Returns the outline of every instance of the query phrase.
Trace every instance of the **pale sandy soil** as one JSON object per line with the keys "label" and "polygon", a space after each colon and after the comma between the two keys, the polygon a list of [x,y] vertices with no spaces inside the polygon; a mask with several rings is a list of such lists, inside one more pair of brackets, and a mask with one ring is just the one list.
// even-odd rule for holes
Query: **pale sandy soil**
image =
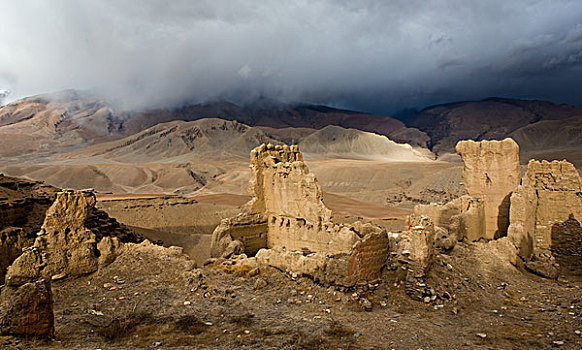
{"label": "pale sandy soil", "polygon": [[[179,246],[183,248],[185,253],[198,262],[202,263],[209,258],[210,240],[212,232],[222,219],[236,215],[241,211],[241,206],[248,202],[249,196],[238,195],[225,193],[221,194],[204,195],[187,198],[177,196],[129,194],[98,194],[98,207],[120,222],[129,226],[145,237],[152,241],[161,241],[166,246]],[[338,194],[324,193],[325,204],[332,210],[334,220],[339,223],[344,223],[357,221],[372,222],[392,231],[403,230],[406,216],[410,214],[410,209],[384,207],[352,199]]]}
{"label": "pale sandy soil", "polygon": [[[162,195],[200,196],[225,193],[246,196],[250,173],[247,159],[220,161],[210,159],[206,161],[190,161],[185,160],[181,163],[142,163],[138,164],[112,163],[94,163],[78,160],[60,163],[0,166],[0,171],[8,175],[40,180],[60,188],[93,188],[102,193],[127,194],[143,196]],[[397,161],[353,159],[306,158],[306,163],[312,172],[316,175],[323,190],[361,201],[381,206],[404,207],[410,208],[418,202],[445,202],[461,193],[460,186],[462,167],[458,162],[438,161],[404,162]]]}

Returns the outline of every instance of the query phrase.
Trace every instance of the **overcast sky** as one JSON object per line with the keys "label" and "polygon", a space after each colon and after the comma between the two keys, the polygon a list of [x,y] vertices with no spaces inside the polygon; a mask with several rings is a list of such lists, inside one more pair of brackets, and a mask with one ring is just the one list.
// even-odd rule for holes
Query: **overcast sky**
{"label": "overcast sky", "polygon": [[10,99],[67,88],[92,89],[133,108],[167,106],[219,97],[241,101],[263,95],[287,101],[307,101],[388,114],[407,107],[417,107],[463,99],[480,99],[490,96],[537,98],[582,105],[582,0],[372,0],[365,1],[331,0],[280,1],[186,0],[159,1],[149,0],[0,0],[0,89],[11,89]]}

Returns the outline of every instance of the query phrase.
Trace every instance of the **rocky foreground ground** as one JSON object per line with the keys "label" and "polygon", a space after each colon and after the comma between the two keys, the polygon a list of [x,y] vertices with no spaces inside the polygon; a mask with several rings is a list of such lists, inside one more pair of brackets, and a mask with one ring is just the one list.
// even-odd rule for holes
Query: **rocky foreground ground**
{"label": "rocky foreground ground", "polygon": [[[580,349],[582,345],[582,228],[578,220],[582,212],[581,179],[570,162],[530,162],[524,176],[519,178],[518,147],[512,140],[468,143],[460,152],[464,162],[463,182],[469,194],[442,205],[417,205],[399,232],[368,222],[335,222],[315,176],[308,170],[297,147],[262,145],[251,152],[250,199],[235,216],[222,220],[212,234],[209,259],[195,259],[183,249],[161,241],[154,244],[96,207],[97,197],[92,189],[54,191],[35,183],[4,177],[0,209],[2,254],[8,254],[5,284],[0,289],[0,344],[7,349],[129,349],[137,348],[228,349],[498,349],[549,348]],[[188,206],[197,202],[169,198],[172,204]],[[41,224],[40,215],[27,216],[35,209],[46,214]]]}
{"label": "rocky foreground ground", "polygon": [[199,268],[177,248],[168,249],[146,242],[139,244],[126,244],[123,253],[110,265],[89,276],[53,282],[55,334],[53,341],[2,337],[0,344],[7,349],[123,349],[138,348],[219,349],[245,348],[252,349],[542,349],[578,349],[582,347],[582,278],[562,275],[558,280],[548,280],[518,269],[503,259],[503,250],[494,243],[458,244],[450,253],[437,256],[426,280],[427,297],[422,301],[414,301],[407,295],[403,284],[391,282],[389,273],[376,282],[348,289],[322,286],[305,277],[288,275],[272,268],[247,269],[233,267],[232,262],[238,258],[221,259]]}

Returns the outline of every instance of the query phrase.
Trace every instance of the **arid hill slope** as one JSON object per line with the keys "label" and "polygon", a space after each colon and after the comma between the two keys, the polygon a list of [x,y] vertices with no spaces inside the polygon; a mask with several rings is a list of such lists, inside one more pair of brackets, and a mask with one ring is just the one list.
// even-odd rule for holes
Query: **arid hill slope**
{"label": "arid hill slope", "polygon": [[334,126],[328,126],[320,130],[304,128],[285,128],[251,127],[238,122],[215,118],[206,118],[191,122],[177,121],[162,123],[131,136],[119,140],[98,144],[81,150],[63,154],[56,158],[65,159],[96,157],[128,163],[166,161],[173,158],[184,160],[235,159],[242,158],[246,160],[251,149],[263,143],[284,144],[298,144],[304,151],[312,156],[336,158],[377,159],[407,161],[422,161],[432,158],[432,154],[424,149],[415,149],[407,144],[399,144],[382,135]]}
{"label": "arid hill slope", "polygon": [[531,157],[554,159],[566,158],[575,164],[579,169],[582,165],[582,108],[563,104],[555,104],[544,101],[493,98],[472,102],[462,102],[433,106],[403,118],[409,126],[418,128],[428,134],[431,138],[430,145],[432,150],[438,154],[449,152],[454,152],[454,146],[459,140],[468,139],[480,140],[489,139],[502,139],[510,136],[520,145],[522,162],[526,162]]}
{"label": "arid hill slope", "polygon": [[[248,156],[251,149],[263,143],[283,144],[288,143],[298,143],[301,149],[305,150],[311,161],[322,160],[324,164],[332,164],[328,160],[342,159],[356,161],[353,169],[349,167],[341,171],[345,178],[335,176],[333,181],[342,184],[342,190],[365,186],[373,169],[370,160],[384,164],[395,162],[418,163],[431,162],[434,157],[425,149],[414,149],[409,145],[396,143],[383,136],[357,130],[331,126],[322,129],[251,127],[238,122],[214,118],[207,118],[191,122],[175,121],[159,124],[134,135],[121,139],[97,144],[70,152],[55,155],[51,159],[33,164],[18,164],[0,165],[0,169],[8,174],[42,180],[54,185],[69,188],[94,188],[102,192],[125,193],[168,194],[221,193],[245,194],[248,181]],[[373,197],[381,202],[385,201],[382,195]],[[378,179],[380,184],[385,184],[386,180]],[[374,170],[378,167],[374,162]]]}
{"label": "arid hill slope", "polygon": [[243,106],[224,101],[218,101],[186,106],[174,109],[162,109],[139,112],[130,112],[122,111],[91,94],[70,90],[57,93],[35,96],[19,100],[0,108],[0,136],[3,140],[3,146],[0,150],[0,156],[16,162],[40,156],[64,152],[68,150],[82,148],[88,145],[119,139],[136,134],[159,124],[174,121],[192,121],[210,117],[217,117],[228,120],[235,120],[250,126],[262,126],[276,128],[303,128],[320,129],[329,125],[333,125],[373,132],[387,136],[398,142],[425,147],[428,140],[426,134],[415,129],[408,128],[400,121],[389,117],[311,105],[285,104],[275,101],[265,99]]}

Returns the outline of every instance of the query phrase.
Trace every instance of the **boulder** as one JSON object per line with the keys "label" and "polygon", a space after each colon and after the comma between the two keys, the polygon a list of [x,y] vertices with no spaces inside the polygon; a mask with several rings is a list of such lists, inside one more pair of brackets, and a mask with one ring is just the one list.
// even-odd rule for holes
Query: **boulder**
{"label": "boulder", "polygon": [[9,335],[51,337],[54,335],[54,325],[53,304],[50,281],[46,279],[42,279],[32,282],[28,282],[18,286],[14,285],[8,285],[3,287],[0,293],[0,334],[5,335]]}

